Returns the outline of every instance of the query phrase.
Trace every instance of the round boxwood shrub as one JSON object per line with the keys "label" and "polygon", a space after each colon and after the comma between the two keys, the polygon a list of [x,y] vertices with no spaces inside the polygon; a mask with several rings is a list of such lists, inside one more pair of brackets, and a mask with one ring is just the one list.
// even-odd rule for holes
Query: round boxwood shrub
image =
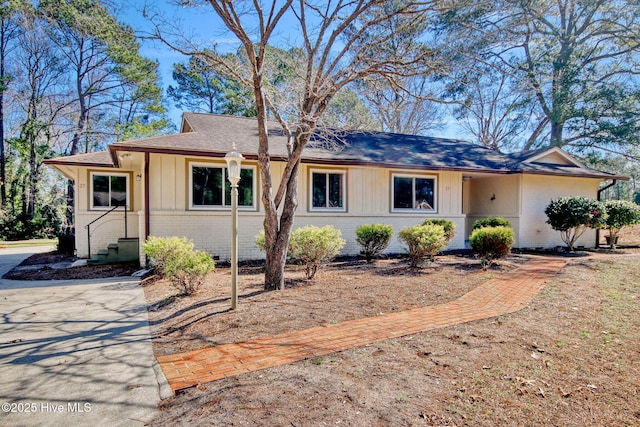
{"label": "round boxwood shrub", "polygon": [[365,257],[368,263],[372,263],[376,257],[386,249],[390,242],[393,232],[393,228],[391,225],[381,224],[370,224],[366,225],[362,225],[356,228],[356,241],[362,248],[361,252]]}
{"label": "round boxwood shrub", "polygon": [[505,258],[510,252],[515,239],[514,232],[511,227],[503,226],[495,227],[482,227],[473,231],[470,237],[470,244],[475,254],[480,258],[483,268],[488,268],[495,260]]}
{"label": "round boxwood shrub", "polygon": [[[292,262],[301,264],[305,266],[307,280],[313,279],[318,270],[325,264],[338,255],[346,243],[341,237],[341,232],[333,227],[328,225],[323,227],[311,226],[305,226],[292,231],[289,241],[288,252],[288,258]],[[255,237],[255,244],[262,251],[266,251],[266,241],[264,229],[260,231]]]}
{"label": "round boxwood shrub", "polygon": [[455,236],[456,232],[455,231],[456,227],[454,222],[450,220],[440,219],[427,219],[420,225],[429,225],[429,224],[442,226],[444,230],[446,240],[448,245]]}
{"label": "round boxwood shrub", "polygon": [[407,245],[409,249],[409,256],[411,263],[411,267],[417,267],[422,260],[427,259],[433,261],[434,256],[447,247],[447,241],[444,229],[441,225],[428,224],[406,227],[401,229],[398,236],[399,240]]}
{"label": "round boxwood shrub", "polygon": [[345,244],[345,240],[341,238],[341,231],[328,225],[323,227],[309,226],[305,226],[294,230],[291,234],[289,245],[289,256],[292,261],[297,262],[305,266],[306,274],[306,279],[313,279],[318,269],[338,255]]}
{"label": "round boxwood shrub", "polygon": [[143,252],[150,257],[158,275],[168,278],[175,287],[180,291],[181,295],[193,295],[202,284],[206,276],[215,269],[215,263],[209,254],[199,250],[194,250],[193,242],[184,237],[160,237],[150,236],[142,246]]}
{"label": "round boxwood shrub", "polygon": [[477,220],[473,223],[472,230],[475,230],[479,228],[486,227],[499,227],[497,226],[511,227],[510,222],[506,218],[502,217],[489,217],[483,218]]}

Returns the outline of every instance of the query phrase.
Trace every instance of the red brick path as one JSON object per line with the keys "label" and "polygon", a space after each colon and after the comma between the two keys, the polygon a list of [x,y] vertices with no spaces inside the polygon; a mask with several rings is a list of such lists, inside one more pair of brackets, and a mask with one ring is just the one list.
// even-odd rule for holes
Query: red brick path
{"label": "red brick path", "polygon": [[381,341],[458,324],[497,316],[517,311],[528,305],[554,275],[566,264],[566,260],[551,258],[538,258],[523,265],[503,278],[489,280],[463,296],[448,303],[403,311],[316,327],[248,341],[224,345],[178,354],[157,357],[171,388],[175,391],[207,382],[316,357]]}

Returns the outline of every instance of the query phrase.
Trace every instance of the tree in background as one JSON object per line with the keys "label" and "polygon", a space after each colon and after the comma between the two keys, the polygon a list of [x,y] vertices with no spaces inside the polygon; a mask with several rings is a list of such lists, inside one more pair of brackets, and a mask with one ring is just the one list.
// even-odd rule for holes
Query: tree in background
{"label": "tree in background", "polygon": [[479,66],[475,72],[468,76],[465,83],[464,98],[461,105],[454,109],[456,117],[463,128],[472,135],[479,144],[495,150],[509,151],[523,144],[522,136],[532,118],[531,103],[529,98],[515,87],[518,83],[506,73],[491,74],[490,69]]}
{"label": "tree in background", "polygon": [[169,98],[173,100],[177,108],[195,112],[215,113],[219,114],[238,115],[249,117],[256,116],[250,92],[236,81],[217,72],[196,56],[191,56],[187,63],[178,63],[174,64],[172,75],[178,86],[168,86],[167,93]]}
{"label": "tree in background", "polygon": [[[2,6],[22,5],[17,13],[7,15],[17,27],[11,27],[19,37],[6,38],[1,59],[6,60],[7,72],[3,78],[2,97],[11,100],[2,111],[7,136],[3,154],[10,153],[6,174],[7,205],[2,218],[2,238],[25,238],[34,236],[30,230],[49,235],[55,234],[59,225],[66,222],[59,208],[64,192],[58,178],[52,179],[41,166],[43,160],[52,156],[74,154],[104,148],[109,142],[128,137],[154,135],[168,131],[170,125],[161,102],[162,91],[158,85],[157,64],[140,56],[138,43],[132,29],[117,22],[109,10],[97,0],[44,0],[37,2],[3,2]],[[66,226],[72,227],[73,187],[68,186]],[[10,86],[6,84],[9,73],[12,79]]]}
{"label": "tree in background", "polygon": [[24,2],[5,0],[0,1],[0,207],[5,208],[7,201],[6,182],[7,178],[6,173],[5,140],[5,119],[4,112],[5,94],[12,79],[11,75],[7,69],[8,56],[13,47],[13,41],[20,35],[21,28],[19,23],[20,15],[29,6]]}
{"label": "tree in background", "polygon": [[369,131],[380,130],[380,126],[373,118],[370,111],[357,93],[349,89],[344,89],[338,92],[330,102],[322,119],[322,123],[326,126],[333,128],[347,130],[360,130]]}
{"label": "tree in background", "polygon": [[[438,128],[444,120],[442,91],[444,87],[439,80],[447,64],[435,62],[436,52],[430,52],[432,57],[431,66],[420,73],[404,75],[399,74],[390,79],[388,75],[372,75],[360,80],[356,86],[358,93],[364,98],[373,118],[381,125],[381,131],[415,135],[424,135]],[[383,52],[393,52],[398,50],[406,52],[411,56],[423,54],[435,43],[427,20],[419,19],[407,23],[404,15],[398,14],[389,16],[377,25],[385,28],[388,35],[376,49]],[[387,8],[397,7],[398,3],[390,2]]]}
{"label": "tree in background", "polygon": [[611,1],[599,0],[533,0],[509,0],[500,2],[464,4],[443,15],[443,43],[457,56],[460,69],[465,73],[479,63],[490,65],[488,71],[493,77],[505,72],[516,79],[525,97],[531,99],[534,103],[538,118],[529,131],[529,136],[522,148],[527,149],[548,145],[581,150],[587,148],[606,149],[619,151],[625,146],[638,145],[640,107],[637,71],[640,48],[640,9],[634,0]]}
{"label": "tree in background", "polygon": [[12,171],[9,182],[11,187],[8,199],[8,209],[13,221],[14,232],[23,233],[27,238],[36,236],[41,225],[38,216],[38,205],[39,184],[42,161],[50,154],[51,134],[50,130],[62,108],[57,97],[59,83],[64,72],[62,63],[54,48],[37,25],[33,16],[28,16],[23,19],[21,24],[25,30],[19,34],[17,47],[21,50],[14,67],[13,74],[15,78],[12,104],[19,109],[21,118],[17,125],[19,129],[17,135],[7,140],[12,152]]}
{"label": "tree in background", "polygon": [[[74,89],[65,112],[67,123],[64,130],[71,135],[65,154],[72,155],[89,152],[104,146],[110,141],[138,135],[149,136],[168,126],[168,121],[163,117],[164,109],[161,104],[161,91],[157,83],[157,64],[138,55],[139,46],[132,29],[119,23],[99,1],[85,0],[43,0],[38,5],[37,11],[44,21],[49,37],[58,47],[68,66],[68,78]],[[75,197],[73,183],[69,181],[67,187],[67,224],[73,224],[73,209]],[[157,116],[155,120],[150,116]]]}
{"label": "tree in background", "polygon": [[416,135],[426,135],[439,127],[444,120],[442,102],[435,90],[435,82],[427,75],[416,75],[414,76],[397,77],[397,82],[391,84],[386,78],[371,78],[358,85],[360,91],[366,100],[373,118],[380,124],[381,130],[386,132]]}

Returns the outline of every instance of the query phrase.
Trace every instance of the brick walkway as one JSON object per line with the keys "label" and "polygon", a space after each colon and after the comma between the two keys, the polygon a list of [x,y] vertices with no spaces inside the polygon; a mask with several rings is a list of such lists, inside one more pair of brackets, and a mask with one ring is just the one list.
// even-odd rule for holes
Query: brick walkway
{"label": "brick walkway", "polygon": [[448,303],[387,314],[375,317],[358,319],[335,324],[330,324],[258,339],[165,356],[157,358],[171,387],[175,391],[203,383],[316,357],[381,341],[467,322],[489,318],[517,311],[528,305],[554,275],[566,264],[566,260],[551,258],[537,258],[523,265],[503,278],[489,280],[463,296]]}

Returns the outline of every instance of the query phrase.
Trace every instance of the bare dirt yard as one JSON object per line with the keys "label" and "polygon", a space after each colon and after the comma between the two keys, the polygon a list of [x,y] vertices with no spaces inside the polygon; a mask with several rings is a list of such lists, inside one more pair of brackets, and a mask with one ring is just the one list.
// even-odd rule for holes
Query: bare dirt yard
{"label": "bare dirt yard", "polygon": [[[611,254],[605,251],[577,254],[530,306],[517,313],[377,343],[330,355],[201,385],[162,402],[160,413],[152,425],[307,426],[518,426],[522,425],[605,426],[640,426],[640,250],[623,249]],[[218,268],[195,296],[178,298],[170,284],[161,280],[145,285],[156,354],[166,354],[216,345],[351,319],[449,301],[463,294],[489,278],[506,275],[529,257],[515,254],[489,271],[482,271],[477,260],[463,256],[440,256],[436,264],[412,271],[404,259],[382,260],[371,266],[360,260],[333,263],[312,282],[305,282],[301,271],[291,268],[286,291],[263,293],[260,267],[240,268],[240,299],[237,311],[229,310],[230,274],[228,268]]]}

